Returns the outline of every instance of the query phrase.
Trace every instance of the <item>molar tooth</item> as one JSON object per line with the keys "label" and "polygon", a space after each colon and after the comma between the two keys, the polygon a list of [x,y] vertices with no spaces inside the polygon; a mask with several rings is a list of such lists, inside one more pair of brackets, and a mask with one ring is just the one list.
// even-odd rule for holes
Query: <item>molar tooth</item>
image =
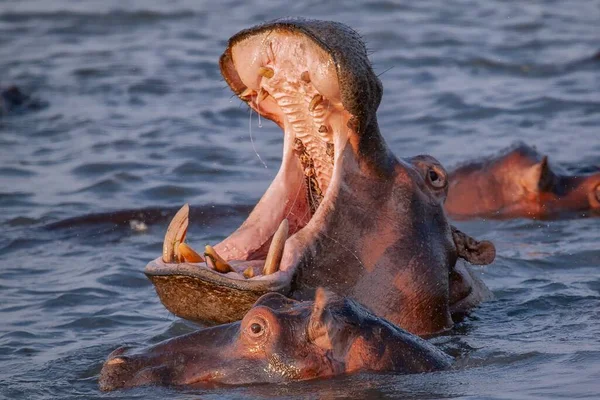
{"label": "molar tooth", "polygon": [[269,93],[265,90],[261,88],[257,96],[256,103],[258,104],[264,100],[268,97],[269,97]]}
{"label": "molar tooth", "polygon": [[254,271],[252,267],[247,267],[243,272],[243,276],[248,279],[254,277]]}
{"label": "molar tooth", "polygon": [[212,246],[206,244],[204,256],[207,258],[206,259],[207,264],[213,264],[211,265],[217,272],[225,273],[233,271],[233,268],[216,252]]}
{"label": "molar tooth", "polygon": [[180,262],[179,257],[179,252],[178,248],[180,243],[182,243],[185,239],[186,234],[189,222],[189,206],[186,202],[174,216],[168,227],[163,244],[163,251],[162,260],[166,263]]}
{"label": "molar tooth", "polygon": [[272,78],[274,76],[274,72],[273,69],[265,67],[260,67],[258,70],[258,74],[268,79]]}
{"label": "molar tooth", "polygon": [[281,223],[274,235],[267,255],[263,269],[263,275],[269,275],[278,271],[280,267],[280,264],[289,230],[289,223],[287,219],[284,219]]}
{"label": "molar tooth", "polygon": [[197,263],[204,262],[205,260],[194,250],[188,245],[185,243],[180,243],[178,247],[178,250],[180,255],[183,259],[184,262]]}
{"label": "molar tooth", "polygon": [[322,103],[323,99],[323,96],[319,94],[316,94],[312,99],[309,105],[309,111],[311,112],[315,110],[318,105]]}
{"label": "molar tooth", "polygon": [[311,82],[310,75],[308,71],[305,71],[301,73],[300,79],[306,83],[310,83]]}

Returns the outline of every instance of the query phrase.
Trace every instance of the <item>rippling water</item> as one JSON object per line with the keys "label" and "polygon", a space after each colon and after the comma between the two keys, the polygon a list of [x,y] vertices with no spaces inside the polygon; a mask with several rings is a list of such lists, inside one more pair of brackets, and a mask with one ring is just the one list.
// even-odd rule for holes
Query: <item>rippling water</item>
{"label": "rippling water", "polygon": [[11,399],[88,398],[256,398],[313,397],[500,398],[598,398],[600,384],[600,220],[473,222],[459,224],[462,229],[497,243],[497,262],[480,270],[497,299],[483,305],[451,333],[434,341],[457,358],[457,368],[449,372],[411,376],[361,375],[317,382],[204,390],[178,390],[152,387],[105,395],[97,390],[97,374],[107,353],[123,343],[150,344],[194,329],[194,325],[174,317],[164,309],[141,271],[147,261],[159,255],[166,222],[153,223],[143,232],[103,223],[45,229],[47,224],[79,215],[127,208],[172,207],[188,202],[212,216],[192,221],[191,244],[218,241],[239,224],[276,174],[281,156],[282,134],[272,123],[250,118],[247,108],[234,99],[219,74],[217,60],[231,34],[265,20],[287,15],[339,20],[353,26],[364,36],[386,91],[378,114],[383,134],[397,155],[432,154],[446,165],[492,153],[520,139],[549,154],[552,160],[572,165],[600,165],[600,2],[422,1],[399,5],[389,0],[341,5],[321,1],[295,2],[285,5],[240,1],[130,1],[6,0],[0,3],[0,84],[17,83],[48,104],[43,110],[4,117],[0,124],[0,396]]}

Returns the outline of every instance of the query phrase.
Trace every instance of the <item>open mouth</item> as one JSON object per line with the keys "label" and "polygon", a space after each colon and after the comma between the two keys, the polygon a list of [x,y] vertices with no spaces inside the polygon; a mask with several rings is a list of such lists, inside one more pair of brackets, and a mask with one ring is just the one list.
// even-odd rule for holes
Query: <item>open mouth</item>
{"label": "open mouth", "polygon": [[[380,315],[414,333],[423,334],[438,332],[451,326],[449,306],[449,272],[459,257],[480,264],[490,263],[495,254],[492,243],[479,242],[452,228],[446,219],[442,205],[447,190],[447,174],[435,158],[423,155],[406,160],[397,159],[387,147],[379,131],[376,114],[382,95],[382,84],[372,70],[361,36],[346,26],[334,21],[280,20],[246,30],[234,35],[220,61],[221,72],[232,90],[253,109],[282,128],[284,136],[282,164],[277,175],[246,221],[222,242],[198,252],[185,243],[188,223],[188,206],[183,207],[168,228],[162,256],[148,265],[145,271],[166,308],[182,318],[211,323],[222,323],[239,320],[261,295],[268,292],[277,292],[301,299],[309,297],[318,285],[340,294],[352,297]],[[455,297],[472,297],[467,289],[453,291]]]}
{"label": "open mouth", "polygon": [[195,277],[232,290],[254,291],[257,296],[268,291],[288,292],[296,268],[316,232],[326,219],[326,209],[334,204],[333,188],[342,184],[340,159],[348,141],[353,133],[352,115],[344,105],[338,74],[340,63],[331,49],[297,25],[273,24],[266,28],[255,28],[252,32],[242,31],[230,40],[230,44],[220,61],[221,70],[226,80],[239,97],[261,115],[274,121],[283,129],[284,137],[282,164],[274,180],[248,218],[234,233],[213,247],[207,246],[201,255],[184,243],[188,222],[188,207],[184,206],[174,218],[166,233],[163,256],[147,265],[146,274],[154,281],[164,275],[181,275],[190,279]]}

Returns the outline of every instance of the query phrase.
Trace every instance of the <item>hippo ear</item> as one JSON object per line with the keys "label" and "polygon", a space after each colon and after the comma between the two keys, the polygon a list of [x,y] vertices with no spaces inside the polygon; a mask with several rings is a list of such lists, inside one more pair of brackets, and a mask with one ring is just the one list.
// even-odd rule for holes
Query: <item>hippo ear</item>
{"label": "hippo ear", "polygon": [[549,191],[552,187],[555,175],[550,168],[548,161],[548,157],[544,156],[542,160],[528,168],[523,175],[522,180],[522,184],[529,192],[536,193],[543,191]]}
{"label": "hippo ear", "polygon": [[453,238],[459,257],[464,259],[472,264],[481,265],[485,265],[490,264],[494,260],[496,253],[495,247],[493,243],[489,241],[478,241],[452,226],[452,232]]}
{"label": "hippo ear", "polygon": [[321,348],[329,351],[333,347],[328,327],[331,320],[331,315],[327,307],[328,301],[334,296],[331,292],[327,291],[320,286],[316,291],[315,300],[309,322],[307,335],[309,340]]}

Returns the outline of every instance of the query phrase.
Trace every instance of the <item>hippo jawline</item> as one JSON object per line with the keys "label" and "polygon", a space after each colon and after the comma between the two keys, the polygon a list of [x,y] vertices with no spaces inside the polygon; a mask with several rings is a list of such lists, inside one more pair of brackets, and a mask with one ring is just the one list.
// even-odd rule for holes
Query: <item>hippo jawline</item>
{"label": "hippo jawline", "polygon": [[[161,257],[147,264],[145,273],[154,284],[163,304],[175,314],[188,319],[222,323],[240,319],[259,296],[268,292],[289,293],[294,274],[327,220],[329,210],[336,207],[336,193],[343,186],[349,165],[357,169],[374,151],[388,152],[378,130],[375,115],[382,93],[381,85],[371,68],[364,45],[357,33],[342,24],[319,21],[281,20],[240,32],[230,39],[228,47],[220,60],[221,71],[226,81],[238,96],[261,115],[272,120],[284,130],[283,162],[276,177],[245,222],[231,235],[213,248],[230,265],[233,272],[220,273],[201,263],[167,263]],[[285,245],[275,272],[265,276],[262,271],[274,235],[286,219]],[[241,273],[252,268],[252,277],[248,278]],[[369,144],[362,143],[367,135]],[[337,35],[330,34],[333,26]]]}

